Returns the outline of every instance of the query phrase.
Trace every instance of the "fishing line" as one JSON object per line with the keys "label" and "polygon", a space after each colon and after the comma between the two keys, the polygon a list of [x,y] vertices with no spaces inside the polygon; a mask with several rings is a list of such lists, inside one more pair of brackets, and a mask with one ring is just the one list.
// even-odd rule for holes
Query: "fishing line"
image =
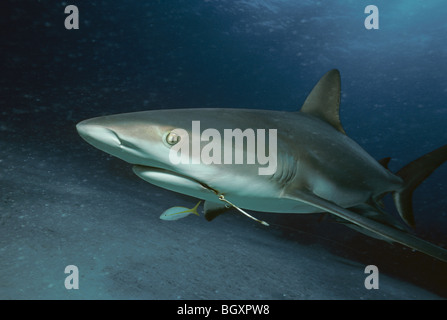
{"label": "fishing line", "polygon": [[218,196],[218,199],[224,202],[225,202],[233,207],[239,211],[246,216],[262,224],[263,225],[268,226],[270,225],[266,222],[262,220],[260,220],[252,216],[240,208],[229,201],[222,195],[222,194]]}

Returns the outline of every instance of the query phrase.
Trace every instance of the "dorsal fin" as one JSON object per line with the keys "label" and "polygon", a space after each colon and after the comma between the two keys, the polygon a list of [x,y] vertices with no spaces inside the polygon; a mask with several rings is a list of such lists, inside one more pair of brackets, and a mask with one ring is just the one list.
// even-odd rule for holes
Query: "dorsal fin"
{"label": "dorsal fin", "polygon": [[344,134],[346,134],[341,124],[339,116],[340,92],[341,88],[340,79],[340,73],[336,68],[326,73],[315,86],[305,101],[301,109],[301,112],[315,116],[330,124],[336,129]]}

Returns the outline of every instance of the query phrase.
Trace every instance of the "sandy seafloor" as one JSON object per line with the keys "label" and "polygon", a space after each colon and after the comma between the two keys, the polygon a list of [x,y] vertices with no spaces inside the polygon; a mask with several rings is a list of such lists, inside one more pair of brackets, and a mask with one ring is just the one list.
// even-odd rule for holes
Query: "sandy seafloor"
{"label": "sandy seafloor", "polygon": [[[47,143],[39,142],[39,135],[26,141],[16,137],[15,143],[0,143],[2,153],[0,177],[1,181],[0,250],[0,299],[437,299],[445,297],[445,265],[419,253],[413,253],[399,245],[390,245],[364,236],[326,219],[320,222],[319,215],[299,216],[256,213],[256,216],[271,222],[273,226],[267,228],[234,212],[225,214],[210,222],[195,216],[172,222],[159,220],[159,215],[167,208],[177,205],[192,207],[195,203],[194,199],[155,187],[134,176],[128,164],[108,156],[82,142],[75,132],[67,136],[65,145],[52,143],[62,137],[42,136]],[[364,286],[364,267],[374,263],[379,269],[379,290],[367,290]],[[66,265],[76,265],[79,269],[79,290],[67,290],[64,285]]]}

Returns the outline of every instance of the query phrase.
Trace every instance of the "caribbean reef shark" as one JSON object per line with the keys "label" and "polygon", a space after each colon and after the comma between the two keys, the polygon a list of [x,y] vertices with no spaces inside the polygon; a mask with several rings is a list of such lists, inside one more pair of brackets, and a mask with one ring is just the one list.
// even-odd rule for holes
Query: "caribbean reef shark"
{"label": "caribbean reef shark", "polygon": [[[391,242],[397,242],[447,262],[447,250],[414,236],[408,229],[415,224],[412,206],[412,195],[417,186],[447,159],[447,144],[410,163],[394,174],[387,167],[389,157],[378,162],[346,135],[339,118],[340,88],[340,72],[334,69],[325,74],[315,86],[305,101],[300,111],[292,112],[240,109],[180,109],[145,111],[99,117],[80,122],[76,127],[80,136],[93,146],[133,165],[133,171],[141,178],[157,186],[204,200],[205,218],[211,220],[230,206],[256,211],[286,213],[306,213],[329,212],[348,225],[368,235]],[[207,141],[222,139],[213,143],[213,152],[228,152],[222,133],[229,129],[240,129],[242,133],[252,129],[261,129],[276,133],[277,137],[272,146],[266,148],[266,152],[276,152],[273,169],[269,174],[259,174],[260,163],[202,163],[197,152],[186,152],[182,155],[190,160],[173,163],[171,150],[180,142],[194,144],[199,138],[200,148]],[[401,220],[385,212],[381,199],[390,192],[393,196]],[[209,128],[222,134],[198,137],[192,130],[193,121],[199,121],[202,128]],[[248,143],[232,145],[231,151],[250,158]]]}

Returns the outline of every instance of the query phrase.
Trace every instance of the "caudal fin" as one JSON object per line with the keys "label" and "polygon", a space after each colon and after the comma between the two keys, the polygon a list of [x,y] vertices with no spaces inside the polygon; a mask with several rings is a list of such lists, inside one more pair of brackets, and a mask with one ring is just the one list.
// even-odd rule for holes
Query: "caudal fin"
{"label": "caudal fin", "polygon": [[397,175],[401,177],[404,181],[404,188],[398,192],[394,192],[393,195],[396,207],[402,219],[409,225],[413,227],[415,224],[412,205],[412,196],[413,192],[421,182],[425,180],[434,170],[447,160],[447,145],[445,145],[425,155],[410,163],[397,172]]}

